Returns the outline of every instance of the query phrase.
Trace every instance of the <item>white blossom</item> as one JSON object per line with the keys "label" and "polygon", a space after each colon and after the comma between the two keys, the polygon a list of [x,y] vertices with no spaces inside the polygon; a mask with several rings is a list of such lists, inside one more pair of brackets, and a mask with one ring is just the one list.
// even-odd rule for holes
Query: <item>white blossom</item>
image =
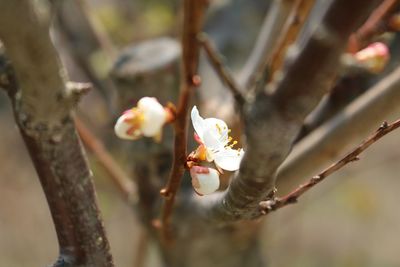
{"label": "white blossom", "polygon": [[199,115],[199,111],[195,105],[191,112],[191,116],[196,138],[200,145],[196,152],[196,157],[201,160],[206,160],[210,162],[214,161],[219,168],[229,171],[234,171],[239,169],[240,163],[244,153],[243,149],[236,149],[232,147],[238,142],[231,140],[233,139],[229,136],[230,130],[222,119],[210,118],[204,119]]}
{"label": "white blossom", "polygon": [[158,138],[161,136],[162,128],[165,123],[167,119],[167,113],[162,105],[158,102],[156,98],[152,97],[143,97],[138,101],[137,106],[130,109],[126,111],[120,116],[115,125],[114,129],[117,136],[123,139],[135,140],[143,136],[148,137]]}

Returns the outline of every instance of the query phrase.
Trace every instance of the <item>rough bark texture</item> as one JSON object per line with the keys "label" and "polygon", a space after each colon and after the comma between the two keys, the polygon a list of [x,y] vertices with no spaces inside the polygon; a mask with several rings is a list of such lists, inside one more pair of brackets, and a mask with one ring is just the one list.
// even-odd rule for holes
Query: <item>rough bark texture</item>
{"label": "rough bark texture", "polygon": [[57,56],[48,33],[48,26],[39,19],[30,1],[0,1],[0,37],[14,68],[16,77],[9,73],[8,92],[13,104],[15,118],[35,166],[50,208],[59,241],[60,253],[58,261],[53,266],[113,266],[112,259],[97,205],[95,194],[90,172],[70,115],[70,109],[75,105],[75,96],[66,90]]}

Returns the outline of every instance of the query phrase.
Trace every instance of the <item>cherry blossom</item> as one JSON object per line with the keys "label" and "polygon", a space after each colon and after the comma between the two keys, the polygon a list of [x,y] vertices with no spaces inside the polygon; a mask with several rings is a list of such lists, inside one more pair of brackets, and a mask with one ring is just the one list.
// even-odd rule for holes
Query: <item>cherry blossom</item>
{"label": "cherry blossom", "polygon": [[125,111],[119,118],[116,123],[114,129],[117,136],[123,139],[135,140],[143,136],[148,137],[152,137],[158,140],[161,138],[162,129],[163,125],[167,122],[168,117],[168,113],[160,103],[153,97],[143,97],[138,101],[137,106]]}
{"label": "cherry blossom", "polygon": [[232,148],[238,143],[232,139],[229,135],[230,131],[227,126],[227,125],[223,120],[212,118],[203,119],[199,114],[199,112],[196,106],[194,106],[191,112],[191,117],[195,133],[195,139],[200,144],[194,154],[196,159],[210,162],[214,161],[217,167],[229,171],[234,171],[239,169],[240,163],[244,153],[243,149],[238,149]]}

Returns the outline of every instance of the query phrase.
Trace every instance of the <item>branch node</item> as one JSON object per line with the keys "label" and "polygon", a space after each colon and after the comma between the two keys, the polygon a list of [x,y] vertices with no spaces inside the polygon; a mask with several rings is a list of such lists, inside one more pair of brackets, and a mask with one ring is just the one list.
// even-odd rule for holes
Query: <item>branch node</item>
{"label": "branch node", "polygon": [[160,190],[160,195],[167,199],[170,199],[172,196],[171,191],[166,188],[164,188]]}
{"label": "branch node", "polygon": [[276,199],[274,198],[275,199],[270,199],[265,201],[261,201],[259,204],[260,209],[261,207],[261,212],[262,214],[266,214],[270,211],[274,210],[274,206],[276,205]]}
{"label": "branch node", "polygon": [[387,128],[388,126],[388,122],[386,121],[384,121],[380,126],[378,129],[378,131],[381,131]]}
{"label": "branch node", "polygon": [[317,181],[321,180],[323,178],[319,175],[316,175],[312,177],[312,180]]}
{"label": "branch node", "polygon": [[66,89],[63,95],[63,99],[72,107],[76,106],[84,95],[86,95],[93,87],[91,83],[76,82],[72,82],[70,81],[66,83]]}

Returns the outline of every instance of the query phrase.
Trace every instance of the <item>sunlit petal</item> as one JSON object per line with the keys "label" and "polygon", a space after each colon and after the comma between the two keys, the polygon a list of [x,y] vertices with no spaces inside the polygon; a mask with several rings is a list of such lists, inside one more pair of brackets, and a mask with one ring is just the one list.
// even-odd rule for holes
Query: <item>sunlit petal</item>
{"label": "sunlit petal", "polygon": [[117,121],[114,127],[115,134],[120,138],[123,139],[134,140],[140,137],[140,133],[139,135],[137,131],[132,131],[132,124],[128,123],[127,121],[131,116],[132,115],[128,113],[124,113],[126,114],[121,115]]}
{"label": "sunlit petal", "polygon": [[203,141],[203,136],[205,129],[205,125],[204,120],[199,114],[199,112],[196,106],[195,105],[192,109],[191,114],[191,118],[194,129],[201,141],[202,139]]}
{"label": "sunlit petal", "polygon": [[142,125],[141,130],[144,136],[149,137],[153,137],[160,133],[161,129],[163,126],[167,118],[167,114],[164,109],[162,105],[158,102],[156,98],[148,97],[144,97],[138,101],[138,107],[143,113],[144,120]]}
{"label": "sunlit petal", "polygon": [[243,149],[237,150],[228,147],[223,150],[221,150],[217,153],[215,153],[214,158],[215,164],[221,168],[228,171],[235,171],[239,169],[241,160],[242,160],[244,153]]}
{"label": "sunlit petal", "polygon": [[228,142],[228,136],[229,130],[226,123],[222,120],[214,118],[208,118],[204,120],[206,127],[207,131],[208,131],[217,137],[220,141],[220,142],[224,143]]}

